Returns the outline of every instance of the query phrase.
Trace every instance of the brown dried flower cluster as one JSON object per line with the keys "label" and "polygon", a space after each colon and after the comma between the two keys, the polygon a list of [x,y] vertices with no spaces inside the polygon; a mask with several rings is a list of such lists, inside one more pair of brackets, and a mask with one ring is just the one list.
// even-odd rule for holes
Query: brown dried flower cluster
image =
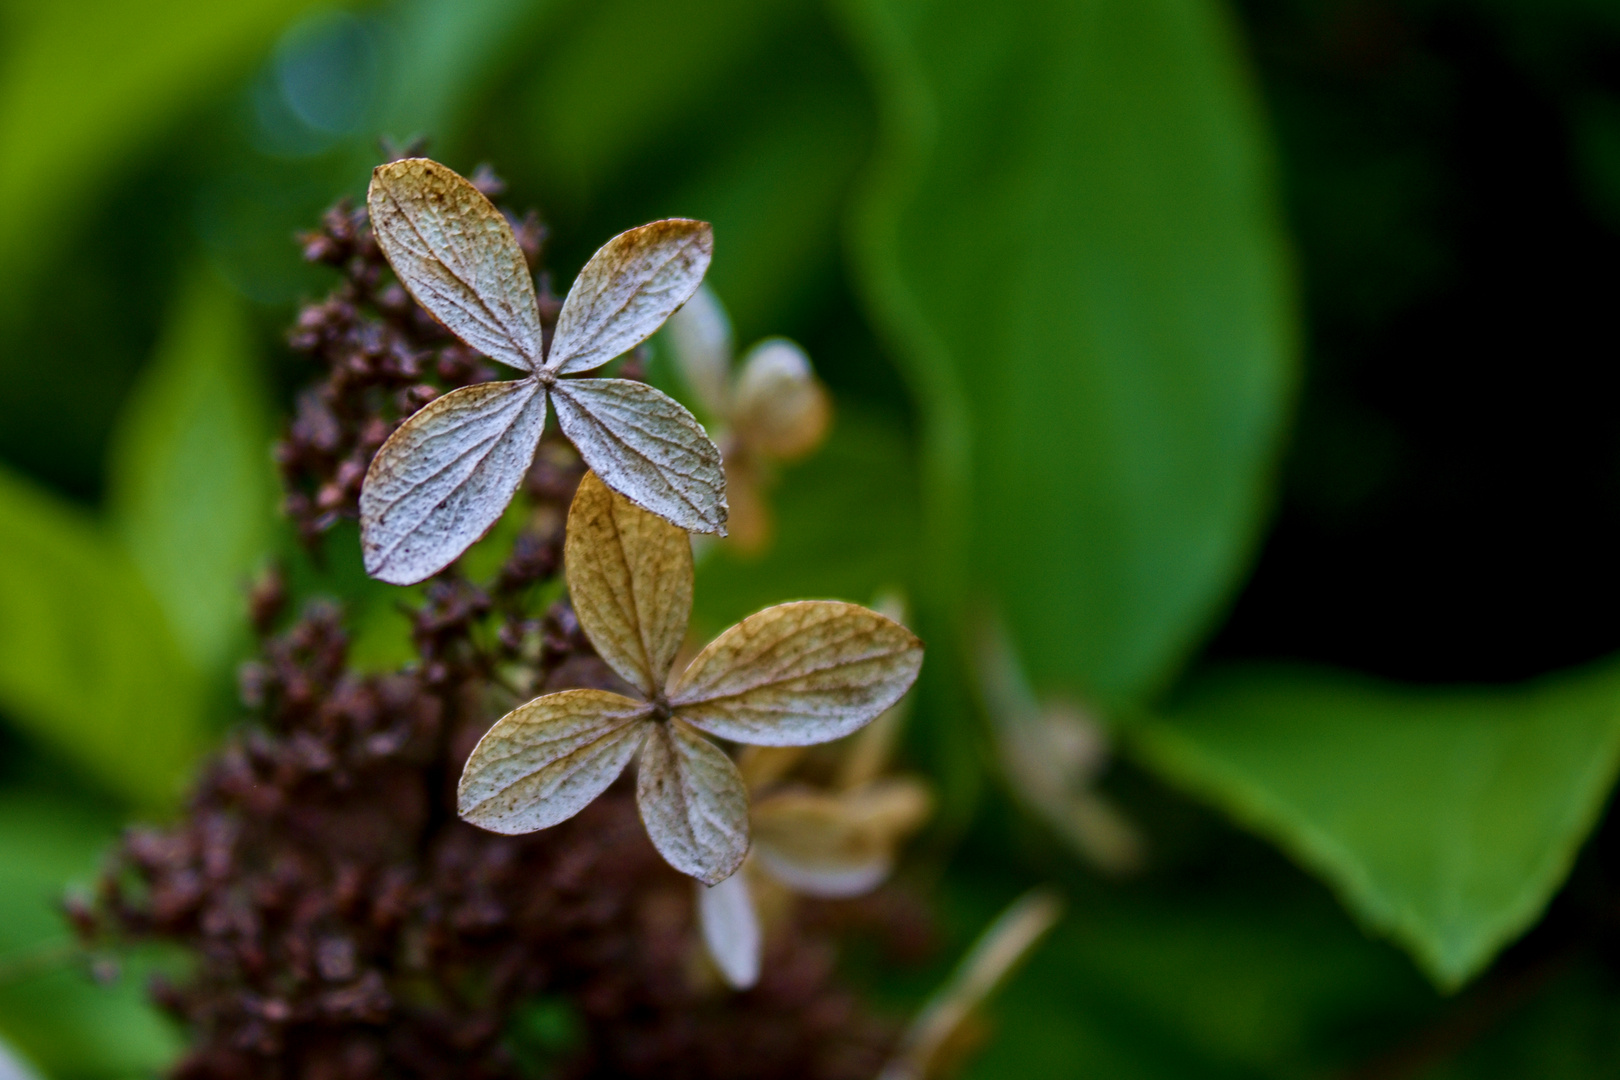
{"label": "brown dried flower cluster", "polygon": [[[815,909],[771,938],[760,983],[746,994],[729,993],[706,960],[695,925],[692,883],[661,860],[637,818],[633,793],[622,780],[568,822],[525,836],[494,835],[457,819],[456,784],[463,762],[493,720],[529,692],[619,686],[564,601],[535,612],[535,593],[561,571],[564,513],[584,470],[565,445],[543,446],[523,484],[533,510],[506,563],[487,587],[448,572],[432,580],[411,624],[419,661],[395,675],[360,675],[349,669],[340,612],[317,602],[284,626],[285,590],[271,577],[254,593],[254,620],[263,638],[262,658],[243,669],[242,692],[253,718],[206,767],[186,811],[172,827],[131,830],[115,853],[94,909],[76,912],[83,933],[99,941],[153,940],[183,945],[193,959],[185,976],[156,986],[157,1000],[190,1031],[191,1047],[174,1075],[192,1078],[600,1077],[794,1077],[863,1080],[876,1074],[896,1034],[836,983],[832,966],[838,919]],[[340,267],[345,279],[331,296],[301,312],[293,343],[323,365],[321,381],[305,395],[279,452],[292,518],[308,540],[356,509],[357,489],[369,456],[415,405],[446,388],[489,378],[480,360],[415,309],[388,277],[362,213],[339,206],[305,245],[308,257]],[[515,229],[532,264],[543,232],[531,217]],[[873,901],[866,911],[901,912],[914,924],[916,910]],[[557,311],[542,286],[541,311],[548,333]]]}

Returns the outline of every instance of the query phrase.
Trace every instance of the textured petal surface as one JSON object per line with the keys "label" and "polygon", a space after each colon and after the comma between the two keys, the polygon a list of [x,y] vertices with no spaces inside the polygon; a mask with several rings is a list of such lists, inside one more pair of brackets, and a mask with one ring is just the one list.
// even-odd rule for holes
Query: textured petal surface
{"label": "textured petal surface", "polygon": [[699,423],[683,406],[654,388],[638,382],[613,379],[578,379],[556,382],[552,392],[561,427],[587,463],[607,485],[640,506],[689,531],[724,534],[727,515],[724,471],[718,450]]}
{"label": "textured petal surface", "polygon": [[652,724],[640,758],[637,793],[638,809],[654,846],[671,866],[711,886],[734,874],[746,856],[749,840],[748,803],[745,786],[733,762],[723,751],[678,721]]}
{"label": "textured petal surface", "polygon": [[508,713],[485,734],[469,757],[458,787],[458,811],[463,820],[502,834],[520,834],[551,826],[574,816],[608,787],[622,772],[653,725],[646,719],[650,706],[601,690],[570,690],[542,696]]}
{"label": "textured petal surface", "polygon": [[703,938],[711,958],[729,985],[738,990],[751,988],[759,978],[762,932],[746,872],[737,872],[714,886],[697,884],[698,914]]}
{"label": "textured petal surface", "polygon": [[889,875],[900,842],[923,823],[930,811],[931,799],[927,788],[915,780],[892,778],[836,795],[806,790],[782,792],[759,801],[753,808],[753,833],[756,858],[772,875],[798,892],[821,897],[857,896],[877,886]]}
{"label": "textured petal surface", "polygon": [[643,342],[696,292],[709,265],[713,246],[712,229],[706,222],[668,218],[617,235],[594,254],[579,275],[564,302],[553,338],[547,367],[558,373],[584,372],[599,366]]}
{"label": "textured petal surface", "polygon": [[541,328],[533,284],[528,265],[505,216],[465,179],[439,163],[420,158],[402,160],[376,167],[368,193],[368,209],[374,233],[400,281],[424,308],[472,347],[498,361],[523,370],[537,370],[541,361]]}
{"label": "textured petal surface", "polygon": [[669,696],[679,716],[700,729],[733,741],[762,745],[809,745],[842,737],[860,728],[898,701],[914,682],[922,663],[923,644],[902,625],[856,604],[827,601],[803,601],[774,606],[740,621],[704,649],[681,676]]}
{"label": "textured petal surface", "polygon": [[418,582],[446,567],[482,536],[505,510],[532,461],[546,418],[546,394],[534,379],[479,384],[459,389],[430,403],[407,420],[380,448],[367,471],[360,498],[362,542],[366,572],[384,581],[402,585]]}
{"label": "textured petal surface", "polygon": [[622,677],[650,697],[664,688],[673,660],[684,638],[692,604],[693,566],[689,534],[611,491],[594,473],[587,473],[580,483],[569,512],[565,543],[566,577],[575,612],[598,654]]}

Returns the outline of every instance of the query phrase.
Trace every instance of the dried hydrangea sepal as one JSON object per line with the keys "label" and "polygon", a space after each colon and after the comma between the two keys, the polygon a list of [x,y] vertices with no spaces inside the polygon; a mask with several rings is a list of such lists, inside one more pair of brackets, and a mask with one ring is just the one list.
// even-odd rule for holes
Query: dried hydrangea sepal
{"label": "dried hydrangea sepal", "polygon": [[546,420],[546,396],[533,379],[473,385],[443,395],[414,414],[391,435],[373,458],[362,487],[359,507],[365,568],[370,576],[398,586],[416,583],[444,569],[476,541],[499,519],[520,485],[534,455]]}
{"label": "dried hydrangea sepal", "polygon": [[650,708],[643,703],[602,690],[569,690],[542,696],[507,714],[486,733],[469,757],[458,786],[458,813],[464,820],[494,832],[517,835],[553,826],[577,814],[617,779],[648,735]]}
{"label": "dried hydrangea sepal", "polygon": [[697,291],[709,266],[713,248],[712,228],[708,223],[687,219],[665,219],[623,232],[603,245],[584,266],[564,301],[546,362],[547,370],[560,375],[589,371],[634,348],[650,336]]}
{"label": "dried hydrangea sepal", "polygon": [[445,166],[426,158],[408,158],[376,167],[368,191],[367,204],[373,232],[401,283],[427,311],[474,349],[519,370],[532,371],[542,366],[541,323],[529,268],[506,217],[467,180]]}
{"label": "dried hydrangea sepal", "polygon": [[645,384],[622,379],[572,379],[556,382],[552,391],[560,426],[592,470],[611,488],[642,507],[689,531],[725,535],[728,513],[725,472],[718,449],[689,411],[662,392]]}
{"label": "dried hydrangea sepal", "polygon": [[746,868],[711,886],[697,884],[697,905],[700,930],[710,956],[724,979],[734,989],[746,991],[757,983],[760,972],[763,935]]}
{"label": "dried hydrangea sepal", "polygon": [[685,532],[658,516],[613,495],[597,475],[588,471],[580,483],[568,513],[565,546],[566,579],[578,619],[603,660],[619,675],[649,697],[662,690],[686,632],[692,604],[693,566],[690,540]]}
{"label": "dried hydrangea sepal", "polygon": [[730,757],[705,738],[677,720],[653,724],[639,759],[637,794],[638,809],[653,845],[672,867],[711,886],[736,873],[746,856],[749,843],[748,797],[742,779]]}
{"label": "dried hydrangea sepal", "polygon": [[896,703],[913,684],[921,667],[923,644],[905,627],[860,605],[833,601],[799,601],[774,606],[750,616],[721,634],[693,660],[669,693],[676,714],[703,731],[736,742],[759,745],[803,745],[830,741],[854,732]]}

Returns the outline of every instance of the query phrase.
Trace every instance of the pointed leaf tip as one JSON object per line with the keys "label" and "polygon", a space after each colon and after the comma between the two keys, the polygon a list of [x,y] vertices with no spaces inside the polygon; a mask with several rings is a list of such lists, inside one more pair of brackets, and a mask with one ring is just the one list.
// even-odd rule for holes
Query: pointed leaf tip
{"label": "pointed leaf tip", "polygon": [[834,740],[855,731],[896,703],[914,683],[922,664],[923,644],[907,628],[859,605],[832,601],[801,601],[769,607],[731,627],[701,652],[678,680],[669,697],[677,715],[699,729],[732,741],[760,745],[806,745]]}

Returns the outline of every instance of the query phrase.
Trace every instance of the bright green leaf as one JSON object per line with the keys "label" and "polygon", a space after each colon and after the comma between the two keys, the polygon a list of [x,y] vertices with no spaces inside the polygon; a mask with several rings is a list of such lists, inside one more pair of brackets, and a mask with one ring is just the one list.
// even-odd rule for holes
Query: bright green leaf
{"label": "bright green leaf", "polygon": [[185,285],[156,354],[125,407],[110,459],[112,512],[135,563],[168,616],[176,639],[198,670],[217,671],[240,642],[246,627],[243,598],[248,577],[267,547],[274,511],[274,478],[269,455],[268,405],[257,377],[254,349],[242,299],[210,275],[199,272]]}
{"label": "bright green leaf", "polygon": [[964,0],[880,0],[845,5],[855,38],[868,54],[885,109],[885,149],[853,238],[866,299],[905,363],[924,413],[931,572],[940,603],[971,579],[1000,608],[1038,689],[1067,689],[1106,701],[1134,698],[1161,685],[1200,635],[1244,568],[1264,513],[1273,459],[1293,377],[1293,320],[1287,263],[1267,175],[1268,153],[1249,86],[1217,6],[1204,0],[1020,0],[991,6]]}
{"label": "bright green leaf", "polygon": [[93,881],[100,854],[116,834],[116,822],[67,802],[29,792],[8,791],[0,795],[0,1037],[53,1080],[153,1075],[170,1062],[179,1048],[176,1032],[146,1000],[141,978],[133,971],[108,987],[93,983],[74,949],[71,933],[57,906],[67,886],[85,887]]}
{"label": "bright green leaf", "polygon": [[166,617],[121,547],[85,515],[9,471],[0,471],[0,642],[0,709],[16,724],[62,752],[121,795],[152,804],[170,801],[201,742],[200,676],[174,643]]}
{"label": "bright green leaf", "polygon": [[1346,674],[1307,669],[1235,667],[1198,676],[1162,717],[1128,729],[1136,753],[1163,775],[1221,807],[1241,823],[1278,844],[1332,885],[1370,931],[1388,934],[1410,951],[1441,987],[1454,988],[1479,971],[1497,951],[1534,922],[1567,873],[1620,768],[1620,661],[1511,688],[1420,688],[1396,686]]}
{"label": "bright green leaf", "polygon": [[0,159],[7,163],[0,176],[0,262],[14,282],[20,266],[35,259],[31,249],[80,216],[68,212],[74,201],[99,188],[130,155],[206,93],[243,69],[290,17],[309,5],[309,0],[236,0],[227,4],[195,0],[70,0],[27,5],[12,15],[0,61]]}

